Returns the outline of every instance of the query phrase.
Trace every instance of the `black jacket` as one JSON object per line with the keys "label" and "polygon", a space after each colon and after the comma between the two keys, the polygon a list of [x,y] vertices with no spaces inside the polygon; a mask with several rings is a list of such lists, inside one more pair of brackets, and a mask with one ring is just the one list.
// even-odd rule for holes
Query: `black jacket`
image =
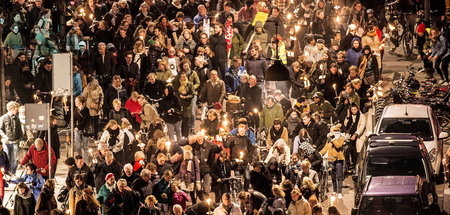
{"label": "black jacket", "polygon": [[120,75],[123,79],[136,78],[139,73],[140,72],[139,67],[136,63],[132,62],[130,65],[126,64],[123,64],[121,65],[119,73]]}
{"label": "black jacket", "polygon": [[109,86],[105,93],[104,106],[105,113],[109,113],[109,109],[110,111],[113,107],[113,105],[112,103],[114,99],[118,99],[121,101],[122,107],[124,106],[128,98],[128,96],[126,90],[123,86],[118,90],[111,85],[112,86]]}
{"label": "black jacket", "polygon": [[94,182],[94,176],[90,168],[85,164],[80,168],[79,168],[75,165],[70,168],[65,182],[68,189],[69,191],[73,186],[74,188],[75,184],[74,179],[76,175],[80,174],[84,176],[84,184],[94,187],[95,183]]}
{"label": "black jacket", "polygon": [[146,82],[144,86],[143,93],[144,95],[149,97],[149,98],[157,100],[162,98],[164,94],[165,84],[165,83],[159,80],[156,80],[154,84],[152,84],[148,82]]}
{"label": "black jacket", "polygon": [[90,120],[89,109],[86,107],[85,107],[81,110],[75,107],[74,116],[74,123],[76,128],[81,131],[86,128]]}
{"label": "black jacket", "polygon": [[130,186],[133,190],[138,192],[140,197],[140,200],[143,204],[146,198],[146,197],[152,193],[152,189],[153,183],[152,185],[151,181],[147,182],[142,179],[142,177],[139,177],[133,181]]}
{"label": "black jacket", "polygon": [[40,90],[42,92],[48,92],[52,91],[52,77],[53,79],[52,71],[48,71],[41,67],[40,67],[35,77],[35,88],[36,90]]}
{"label": "black jacket", "polygon": [[14,205],[14,210],[15,214],[22,215],[33,215],[36,203],[36,201],[34,197],[31,192],[30,190],[26,195],[18,194],[15,196]]}
{"label": "black jacket", "polygon": [[93,61],[92,66],[93,66],[94,74],[98,75],[99,76],[109,76],[111,77],[116,74],[115,70],[116,64],[116,62],[111,52],[107,51],[106,52],[104,58],[98,53],[93,57]]}
{"label": "black jacket", "polygon": [[[181,112],[182,108],[179,100],[176,96],[172,94],[171,96],[165,96],[159,103],[158,111],[161,115],[162,119],[167,123],[175,123],[181,120],[182,119]],[[171,110],[171,112],[170,113],[167,111]]]}
{"label": "black jacket", "polygon": [[23,139],[23,134],[20,121],[18,116],[14,115],[12,116],[7,113],[0,117],[0,132],[1,136],[5,136],[9,141],[17,141]]}
{"label": "black jacket", "polygon": [[218,146],[211,142],[204,140],[203,144],[198,144],[200,143],[196,142],[191,145],[193,149],[193,153],[200,161],[200,171],[202,176],[207,174],[210,172],[214,162],[216,154],[220,153],[221,149]]}
{"label": "black jacket", "polygon": [[250,85],[244,85],[246,86],[242,88],[242,95],[244,99],[245,109],[245,111],[250,112],[251,112],[256,108],[260,111],[261,111],[263,106],[262,97],[262,88],[257,85],[253,87],[248,86]]}
{"label": "black jacket", "polygon": [[219,179],[228,178],[231,176],[232,166],[231,162],[228,160],[224,160],[226,161],[222,164],[218,158],[213,164],[211,170],[210,174],[212,179],[212,189],[219,188],[220,184],[224,183],[228,183],[227,182],[223,182],[219,183],[216,181]]}
{"label": "black jacket", "polygon": [[209,40],[210,42],[211,47],[215,55],[214,58],[216,62],[226,62],[227,58],[226,46],[226,42],[223,32],[220,36],[215,34],[210,36]]}
{"label": "black jacket", "polygon": [[263,194],[267,197],[272,195],[272,186],[273,184],[271,176],[266,167],[264,167],[261,163],[262,167],[260,172],[259,173],[254,170],[253,169],[250,173],[250,183],[255,191],[261,192]]}
{"label": "black jacket", "polygon": [[111,109],[109,112],[109,120],[114,120],[120,124],[121,124],[122,120],[122,118],[126,118],[129,122],[133,122],[130,112],[127,109],[123,108],[122,108],[118,111],[114,110],[116,109]]}

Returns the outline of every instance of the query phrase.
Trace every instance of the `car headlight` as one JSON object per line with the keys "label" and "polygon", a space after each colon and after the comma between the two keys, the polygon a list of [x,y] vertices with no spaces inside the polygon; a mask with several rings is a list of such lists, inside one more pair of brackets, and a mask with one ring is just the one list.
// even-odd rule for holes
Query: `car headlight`
{"label": "car headlight", "polygon": [[437,152],[436,148],[433,148],[429,153],[429,155],[431,162],[434,162],[436,158]]}

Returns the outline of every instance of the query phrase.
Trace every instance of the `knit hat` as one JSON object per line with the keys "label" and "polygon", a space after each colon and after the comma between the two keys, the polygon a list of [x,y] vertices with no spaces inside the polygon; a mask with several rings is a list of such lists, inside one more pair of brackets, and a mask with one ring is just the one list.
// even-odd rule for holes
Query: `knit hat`
{"label": "knit hat", "polygon": [[317,39],[317,43],[324,44],[325,43],[324,39],[320,38],[321,39]]}
{"label": "knit hat", "polygon": [[214,105],[214,109],[217,110],[222,110],[222,104],[218,102],[217,101]]}
{"label": "knit hat", "polygon": [[105,181],[107,181],[111,178],[114,178],[114,174],[112,173],[108,173],[105,177]]}
{"label": "knit hat", "polygon": [[84,41],[80,41],[78,45],[81,46],[86,46],[86,43]]}
{"label": "knit hat", "polygon": [[115,48],[115,45],[112,43],[108,43],[106,46],[107,51],[108,50],[112,48]]}
{"label": "knit hat", "polygon": [[374,14],[374,10],[372,9],[367,9],[366,13],[369,14]]}
{"label": "knit hat", "polygon": [[426,31],[426,27],[424,23],[420,23],[422,24],[419,24],[416,30],[417,33],[425,33]]}

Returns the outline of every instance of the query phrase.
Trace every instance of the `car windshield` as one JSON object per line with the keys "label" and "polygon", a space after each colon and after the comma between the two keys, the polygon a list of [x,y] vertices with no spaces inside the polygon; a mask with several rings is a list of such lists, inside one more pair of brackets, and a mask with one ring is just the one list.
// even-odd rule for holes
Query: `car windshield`
{"label": "car windshield", "polygon": [[385,214],[406,215],[423,214],[423,211],[419,210],[421,209],[419,199],[415,196],[392,196],[384,197],[363,197],[363,200],[362,200],[359,214],[371,215],[380,214]]}
{"label": "car windshield", "polygon": [[381,123],[380,129],[379,133],[406,133],[417,134],[426,141],[430,141],[434,139],[430,121],[428,118],[411,119],[405,118],[384,118]]}
{"label": "car windshield", "polygon": [[371,175],[372,176],[396,176],[409,175],[414,176],[418,175],[422,177],[426,177],[425,171],[424,164],[423,160],[419,157],[406,157],[390,156],[388,157],[369,157],[367,166],[366,170],[367,172],[367,176]]}

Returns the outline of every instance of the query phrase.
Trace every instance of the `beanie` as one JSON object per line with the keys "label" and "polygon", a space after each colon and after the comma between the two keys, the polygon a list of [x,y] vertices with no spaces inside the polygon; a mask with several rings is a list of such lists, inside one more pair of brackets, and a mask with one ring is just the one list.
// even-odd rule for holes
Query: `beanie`
{"label": "beanie", "polygon": [[426,32],[426,28],[424,23],[422,23],[418,25],[416,32],[419,33],[425,33]]}
{"label": "beanie", "polygon": [[219,110],[223,109],[222,108],[222,104],[218,102],[217,101],[214,105],[214,109]]}
{"label": "beanie", "polygon": [[108,181],[109,179],[114,177],[114,174],[112,173],[108,173],[105,177],[105,181]]}

